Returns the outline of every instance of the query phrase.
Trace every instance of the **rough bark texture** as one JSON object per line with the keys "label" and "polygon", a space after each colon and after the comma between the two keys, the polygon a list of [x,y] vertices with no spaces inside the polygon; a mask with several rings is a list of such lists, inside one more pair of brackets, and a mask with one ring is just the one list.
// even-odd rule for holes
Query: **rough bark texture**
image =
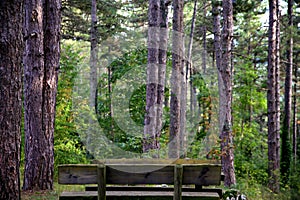
{"label": "rough bark texture", "polygon": [[223,101],[221,100],[225,99],[225,95],[223,87],[223,83],[220,70],[222,66],[222,53],[221,32],[220,7],[222,6],[220,6],[218,1],[214,1],[213,4],[212,10],[213,16],[213,20],[214,40],[214,45],[216,62],[216,66],[218,70],[218,79],[219,99],[219,130],[222,130],[222,125],[224,121],[224,117],[226,117],[220,113],[222,112],[224,106],[223,105]]}
{"label": "rough bark texture", "polygon": [[293,24],[292,11],[293,3],[292,5],[292,0],[288,0],[288,16],[289,20],[288,22],[289,30],[288,28],[289,32],[288,31],[289,37],[287,43],[288,48],[286,52],[287,58],[285,79],[284,100],[284,105],[282,135],[281,162],[280,167],[282,179],[283,184],[287,184],[289,179],[290,171],[290,167],[292,159],[291,133],[291,123],[292,101],[292,88],[293,66],[293,43],[292,30]]}
{"label": "rough bark texture", "polygon": [[207,29],[205,19],[206,21],[207,9],[207,1],[205,0],[203,2],[203,11],[204,21],[204,25],[202,27],[202,32],[203,36],[202,37],[203,42],[202,46],[203,44],[202,55],[202,66],[203,74],[206,74],[207,62]]}
{"label": "rough bark texture", "polygon": [[234,155],[232,125],[232,105],[231,107],[232,99],[232,70],[231,59],[232,55],[233,27],[233,6],[231,0],[223,0],[223,16],[222,45],[222,57],[221,68],[219,68],[223,88],[221,88],[224,93],[224,99],[220,99],[221,105],[219,114],[224,117],[224,121],[221,121],[221,127],[222,127],[220,135],[221,142],[222,160],[223,169],[224,175],[224,185],[227,186],[235,185],[236,181],[234,167]]}
{"label": "rough bark texture", "polygon": [[97,44],[98,46],[97,27],[97,0],[92,0],[91,3],[91,21],[90,42],[90,75],[89,79],[90,83],[90,93],[89,102],[90,114],[88,120],[89,120],[89,124],[86,141],[87,150],[90,152],[94,152],[96,147],[94,146],[96,145],[92,140],[92,135],[94,135],[95,129],[97,122],[97,121],[94,116],[96,113],[96,105],[97,81],[97,70],[98,72],[97,65],[98,61],[97,57],[98,51]]}
{"label": "rough bark texture", "polygon": [[0,109],[0,186],[0,199],[11,200],[20,199],[20,179],[19,175],[20,155],[21,116],[22,110],[22,73],[23,37],[22,33],[23,21],[23,1],[19,0],[14,0],[10,1],[0,1],[0,21],[1,23],[0,32],[0,100],[1,104]]}
{"label": "rough bark texture", "polygon": [[26,41],[24,61],[25,78],[24,85],[24,98],[25,120],[25,162],[24,181],[23,190],[44,190],[53,189],[54,155],[54,131],[55,109],[57,86],[57,80],[59,64],[60,47],[59,43],[60,37],[60,8],[61,4],[60,0],[37,0],[33,1],[25,0],[25,33]]}
{"label": "rough bark texture", "polygon": [[297,126],[297,110],[298,112],[297,105],[297,82],[298,78],[297,73],[297,67],[295,67],[294,70],[294,78],[293,95],[293,129],[293,146],[292,150],[293,152],[293,161],[294,165],[296,165],[299,158],[297,155],[298,147],[297,149],[298,143]]}
{"label": "rough bark texture", "polygon": [[280,147],[280,137],[279,133],[280,129],[278,120],[279,112],[279,106],[278,102],[279,100],[277,95],[279,76],[278,50],[277,31],[279,22],[278,13],[278,0],[269,0],[269,32],[268,69],[268,79],[267,83],[268,87],[267,95],[268,107],[268,157],[269,163],[268,167],[269,179],[269,188],[274,192],[279,192],[279,167],[280,157],[279,153]]}
{"label": "rough bark texture", "polygon": [[159,58],[158,75],[157,96],[157,117],[156,128],[155,132],[156,132],[155,138],[157,139],[157,147],[160,148],[160,145],[158,141],[161,135],[162,124],[163,108],[165,96],[164,94],[165,90],[166,65],[167,60],[167,56],[168,34],[168,6],[165,1],[166,0],[160,0],[160,36],[159,51],[158,60]]}
{"label": "rough bark texture", "polygon": [[91,31],[90,40],[91,44],[90,61],[90,108],[94,110],[95,106],[96,98],[97,78],[97,46],[98,42],[97,35],[97,0],[92,0],[91,15]]}
{"label": "rough bark texture", "polygon": [[168,154],[169,158],[179,158],[180,154],[179,150],[180,146],[180,124],[181,116],[180,118],[181,106],[181,86],[182,74],[181,74],[183,66],[182,64],[183,56],[183,16],[182,12],[183,12],[184,0],[173,0],[173,7],[174,8],[173,15],[173,26],[172,49],[172,63],[171,86],[171,90],[170,113],[170,131],[169,146],[169,150]]}
{"label": "rough bark texture", "polygon": [[159,149],[158,139],[156,136],[157,112],[157,99],[158,77],[159,51],[159,45],[160,35],[159,37],[160,29],[160,1],[156,0],[149,0],[148,23],[149,21],[148,38],[148,56],[147,75],[146,98],[146,111],[144,123],[144,131],[143,148],[143,152],[147,152],[152,149]]}
{"label": "rough bark texture", "polygon": [[[192,77],[194,73],[193,74],[192,59],[192,48],[193,40],[195,29],[196,22],[197,6],[197,0],[194,1],[193,19],[192,17],[191,28],[189,37],[189,41],[187,53],[187,59],[186,63],[187,77]],[[197,108],[196,90],[194,86],[193,85],[193,79],[189,79],[190,89],[190,109],[192,112],[192,116],[190,117],[194,118],[194,112]]]}
{"label": "rough bark texture", "polygon": [[187,75],[187,71],[185,65],[186,61],[185,54],[185,50],[184,31],[184,22],[183,11],[184,3],[183,1],[182,10],[180,10],[180,18],[182,25],[182,51],[181,66],[180,79],[181,77],[180,94],[180,120],[180,136],[179,141],[180,139],[180,145],[179,149],[180,153],[180,157],[185,157],[186,153],[187,143],[186,124],[186,116],[187,96],[187,79],[188,79]]}

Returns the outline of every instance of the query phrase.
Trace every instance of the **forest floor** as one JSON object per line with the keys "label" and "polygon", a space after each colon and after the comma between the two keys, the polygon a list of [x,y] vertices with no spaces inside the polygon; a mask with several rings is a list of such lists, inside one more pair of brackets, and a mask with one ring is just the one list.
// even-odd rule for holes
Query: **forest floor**
{"label": "forest floor", "polygon": [[59,194],[64,191],[84,191],[84,186],[76,186],[60,185],[56,183],[54,185],[54,190],[52,191],[34,191],[36,192],[25,191],[27,192],[23,191],[21,193],[21,200],[58,200]]}

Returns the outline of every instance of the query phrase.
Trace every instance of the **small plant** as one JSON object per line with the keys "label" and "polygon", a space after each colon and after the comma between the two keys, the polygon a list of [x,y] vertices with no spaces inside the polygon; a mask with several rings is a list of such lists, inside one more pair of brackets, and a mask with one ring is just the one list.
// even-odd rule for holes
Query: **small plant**
{"label": "small plant", "polygon": [[226,200],[247,200],[247,198],[245,194],[241,194],[238,190],[230,190],[226,191],[223,195],[223,199]]}

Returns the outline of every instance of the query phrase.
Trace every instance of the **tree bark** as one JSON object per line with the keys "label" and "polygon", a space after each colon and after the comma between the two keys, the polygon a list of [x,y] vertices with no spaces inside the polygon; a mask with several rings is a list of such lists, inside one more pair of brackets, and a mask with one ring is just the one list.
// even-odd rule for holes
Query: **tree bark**
{"label": "tree bark", "polygon": [[57,81],[60,53],[60,11],[61,4],[60,0],[37,0],[33,1],[25,0],[25,37],[27,36],[25,49],[24,64],[25,75],[24,88],[25,129],[25,166],[23,190],[53,190],[54,156],[54,131],[55,109],[57,86]]}
{"label": "tree bark", "polygon": [[279,192],[279,167],[280,157],[279,153],[280,147],[280,138],[279,131],[280,129],[278,120],[279,114],[279,100],[277,95],[278,89],[279,79],[279,75],[278,50],[278,41],[277,36],[279,20],[278,11],[279,6],[277,0],[269,0],[269,31],[268,68],[268,79],[267,83],[268,87],[267,95],[268,107],[268,158],[269,162],[268,166],[269,182],[269,188],[274,192]]}
{"label": "tree bark", "polygon": [[225,107],[221,104],[223,103],[222,100],[225,99],[223,87],[223,82],[221,76],[220,70],[218,69],[221,69],[222,60],[221,31],[221,22],[220,17],[221,19],[220,12],[221,6],[220,6],[218,1],[213,1],[212,14],[213,12],[213,21],[214,41],[214,46],[215,52],[216,66],[218,70],[218,80],[219,100],[219,128],[220,132],[222,129],[222,125],[224,121],[224,115],[221,114],[222,108]]}
{"label": "tree bark", "polygon": [[186,70],[187,78],[187,82],[189,79],[190,99],[190,107],[191,115],[189,120],[194,120],[194,119],[199,113],[199,109],[197,106],[196,88],[195,87],[193,84],[193,80],[191,77],[193,76],[194,72],[193,73],[192,56],[193,44],[195,28],[196,24],[197,6],[197,0],[195,0],[194,3],[193,15],[191,25],[190,33],[189,38],[189,42],[187,51]]}
{"label": "tree bark", "polygon": [[154,0],[149,0],[149,6],[148,19],[149,23],[148,36],[148,56],[147,75],[146,98],[146,110],[144,124],[143,152],[148,152],[154,149],[154,150],[159,148],[158,142],[158,138],[156,138],[157,116],[157,108],[158,74],[159,55],[160,25],[160,11],[161,13],[160,6],[160,1]]}
{"label": "tree bark", "polygon": [[168,36],[168,5],[166,1],[164,0],[160,0],[160,35],[159,50],[158,61],[159,59],[158,74],[157,96],[157,118],[155,134],[156,141],[156,145],[158,149],[160,148],[159,139],[161,135],[162,124],[163,110],[164,103],[165,97],[164,93],[165,91],[165,86],[166,68],[167,58]]}
{"label": "tree bark", "polygon": [[170,129],[169,146],[169,150],[168,154],[169,158],[180,158],[180,136],[181,130],[180,132],[181,110],[181,89],[182,77],[185,74],[181,74],[183,66],[182,64],[183,56],[183,12],[184,0],[173,0],[173,7],[174,8],[173,15],[173,20],[172,53],[172,63],[171,86],[171,90],[170,113]]}
{"label": "tree bark", "polygon": [[98,46],[97,27],[97,0],[91,0],[91,21],[90,42],[90,78],[89,76],[90,82],[90,89],[89,106],[91,113],[90,111],[89,120],[89,126],[87,134],[86,142],[86,146],[87,146],[89,152],[93,153],[94,151],[95,145],[92,140],[94,131],[94,127],[96,126],[97,122],[94,117],[96,113],[96,102],[97,80],[97,66],[98,60],[97,56],[98,52],[97,44]]}
{"label": "tree bark", "polygon": [[219,68],[220,73],[221,77],[222,86],[221,90],[223,90],[224,94],[224,99],[220,99],[221,105],[219,114],[224,117],[224,121],[221,121],[221,130],[220,137],[221,141],[222,161],[224,176],[224,185],[227,186],[235,185],[236,181],[234,167],[234,154],[232,126],[232,105],[231,107],[232,99],[232,69],[231,60],[232,56],[233,26],[233,6],[231,0],[223,0],[223,19],[222,42],[222,55],[221,68]]}
{"label": "tree bark", "polygon": [[292,88],[293,66],[293,40],[292,33],[293,21],[292,12],[293,4],[292,0],[288,0],[288,33],[289,35],[287,43],[288,48],[286,52],[288,62],[286,64],[286,69],[284,97],[285,97],[284,104],[283,124],[282,131],[282,137],[281,160],[280,167],[282,179],[283,184],[287,184],[289,180],[291,163],[292,159],[291,135],[291,123],[292,101]]}
{"label": "tree bark", "polygon": [[297,126],[297,110],[298,112],[297,105],[297,87],[298,79],[297,72],[297,68],[295,65],[294,70],[294,78],[293,95],[293,128],[292,127],[293,135],[293,150],[292,148],[293,156],[293,161],[294,165],[296,165],[298,160],[297,152],[298,150],[297,146],[298,146]]}
{"label": "tree bark", "polygon": [[23,29],[23,1],[19,0],[14,0],[10,1],[0,1],[0,20],[1,24],[0,33],[0,95],[0,100],[1,104],[0,109],[0,184],[0,199],[4,199],[11,200],[20,199],[20,178],[19,174],[20,160],[21,123],[22,113],[22,73],[23,37],[22,33]]}
{"label": "tree bark", "polygon": [[93,111],[95,108],[96,97],[97,77],[97,47],[98,43],[97,32],[97,0],[92,0],[91,15],[91,31],[90,40],[91,44],[90,61],[90,107]]}
{"label": "tree bark", "polygon": [[202,66],[203,74],[206,74],[207,62],[207,30],[206,23],[205,19],[206,21],[207,9],[207,1],[205,0],[203,2],[203,11],[204,21],[204,25],[202,27],[202,32],[203,36],[202,37],[203,42],[202,46],[203,44],[202,57]]}

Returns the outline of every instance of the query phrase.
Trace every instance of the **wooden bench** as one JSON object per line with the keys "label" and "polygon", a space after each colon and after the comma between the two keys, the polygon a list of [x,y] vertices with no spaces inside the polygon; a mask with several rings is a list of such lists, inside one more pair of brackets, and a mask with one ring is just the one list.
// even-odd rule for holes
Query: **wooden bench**
{"label": "wooden bench", "polygon": [[98,164],[80,165],[76,164],[68,165],[61,165],[58,167],[59,171],[58,184],[74,184],[83,185],[96,184],[98,187],[88,187],[86,191],[80,192],[63,192],[60,196],[60,200],[75,199],[119,200],[117,199],[128,200],[134,199],[143,200],[170,199],[177,200],[208,199],[212,200],[217,199],[221,199],[222,195],[222,190],[205,188],[202,186],[211,186],[220,185],[221,179],[221,165],[214,162],[206,163],[208,162],[195,163],[179,161],[170,164],[158,161],[154,163],[142,162],[99,161]]}

